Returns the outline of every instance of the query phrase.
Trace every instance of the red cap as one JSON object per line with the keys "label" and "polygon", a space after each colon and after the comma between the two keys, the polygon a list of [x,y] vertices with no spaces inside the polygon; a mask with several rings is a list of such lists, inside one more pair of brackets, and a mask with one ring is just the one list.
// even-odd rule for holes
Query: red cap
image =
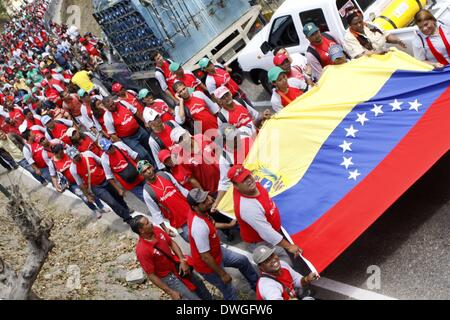
{"label": "red cap", "polygon": [[42,70],[42,74],[46,74],[49,73],[49,69],[46,68]]}
{"label": "red cap", "polygon": [[112,92],[114,93],[118,93],[123,87],[120,83],[114,83],[112,86]]}
{"label": "red cap", "polygon": [[242,183],[250,174],[251,176],[251,171],[247,169],[241,165],[234,165],[228,172],[227,176],[230,180],[232,182],[238,183]]}
{"label": "red cap", "polygon": [[86,39],[82,37],[79,39],[80,44],[81,43],[84,42]]}
{"label": "red cap", "polygon": [[288,57],[284,54],[278,54],[274,57],[273,61],[274,65],[278,66],[282,64],[287,58],[288,60]]}
{"label": "red cap", "polygon": [[43,88],[45,86],[49,83],[45,80],[43,80],[40,84]]}
{"label": "red cap", "polygon": [[164,161],[171,157],[171,153],[168,149],[164,149],[162,150],[158,153],[158,157],[161,163],[164,163]]}

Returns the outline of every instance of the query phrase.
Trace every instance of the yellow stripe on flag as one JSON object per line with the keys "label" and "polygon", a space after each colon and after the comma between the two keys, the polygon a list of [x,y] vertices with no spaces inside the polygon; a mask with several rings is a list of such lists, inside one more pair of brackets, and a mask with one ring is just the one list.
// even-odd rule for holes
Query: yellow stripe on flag
{"label": "yellow stripe on flag", "polygon": [[[252,171],[259,180],[264,179],[273,184],[269,192],[272,197],[286,190],[300,181],[323,144],[334,130],[355,106],[370,99],[377,94],[395,71],[400,70],[423,71],[431,71],[433,67],[393,48],[388,54],[355,59],[343,65],[326,67],[318,85],[301,96],[265,123],[256,140],[245,162],[245,166]],[[223,212],[233,214],[232,190],[230,188],[218,207]]]}

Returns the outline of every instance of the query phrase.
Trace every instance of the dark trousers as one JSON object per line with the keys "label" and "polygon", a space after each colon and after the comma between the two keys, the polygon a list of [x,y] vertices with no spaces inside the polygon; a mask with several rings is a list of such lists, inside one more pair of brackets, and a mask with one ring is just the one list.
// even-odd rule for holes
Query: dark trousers
{"label": "dark trousers", "polygon": [[124,220],[124,222],[128,222],[131,218],[131,214],[130,210],[128,206],[124,200],[118,193],[116,189],[106,180],[99,185],[92,186],[92,192],[99,198],[109,205],[114,212]]}

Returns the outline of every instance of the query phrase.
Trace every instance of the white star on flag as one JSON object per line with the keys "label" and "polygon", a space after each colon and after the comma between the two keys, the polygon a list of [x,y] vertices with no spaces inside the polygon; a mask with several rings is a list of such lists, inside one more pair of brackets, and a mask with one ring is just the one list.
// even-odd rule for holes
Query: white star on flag
{"label": "white star on flag", "polygon": [[349,166],[354,165],[354,163],[352,161],[352,157],[346,158],[347,157],[343,157],[343,161],[344,160],[341,164],[341,166],[345,166],[346,170],[348,170]]}
{"label": "white star on flag", "polygon": [[344,140],[343,142],[344,143],[338,146],[342,148],[344,153],[347,151],[352,151],[350,147],[352,144],[353,143],[349,143]]}
{"label": "white star on flag", "polygon": [[364,123],[370,120],[366,117],[366,113],[360,114],[359,113],[357,114],[358,118],[356,121],[357,122],[361,123],[362,126],[364,126]]}
{"label": "white star on flag", "polygon": [[420,107],[423,105],[419,103],[417,99],[413,102],[409,102],[410,106],[409,110],[414,110],[418,112],[419,111],[419,107]]}
{"label": "white star on flag", "polygon": [[371,109],[371,111],[375,113],[375,117],[376,117],[380,114],[381,114],[385,113],[382,110],[383,105],[382,107],[382,105],[378,105],[374,104],[374,108]]}
{"label": "white star on flag", "polygon": [[352,179],[356,181],[357,177],[362,174],[360,173],[359,173],[357,169],[353,170],[355,171],[350,171],[349,174],[350,174],[348,178],[349,180]]}
{"label": "white star on flag", "polygon": [[392,107],[392,111],[399,110],[401,111],[402,109],[400,106],[404,103],[402,102],[397,101],[397,99],[395,99],[393,103],[390,103],[390,104],[393,108]]}
{"label": "white star on flag", "polygon": [[355,137],[356,132],[360,131],[355,129],[354,128],[352,124],[350,127],[351,128],[344,128],[346,131],[347,132],[346,137],[350,136],[355,138],[356,136]]}

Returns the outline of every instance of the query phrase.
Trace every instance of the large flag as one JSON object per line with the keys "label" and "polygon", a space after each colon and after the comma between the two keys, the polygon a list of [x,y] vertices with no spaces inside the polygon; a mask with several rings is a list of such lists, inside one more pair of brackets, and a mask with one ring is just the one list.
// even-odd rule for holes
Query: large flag
{"label": "large flag", "polygon": [[[303,248],[305,257],[321,272],[363,232],[397,199],[438,160],[450,149],[450,68],[440,71],[432,71],[432,67],[415,59],[404,53],[395,50],[381,56],[364,57],[339,66],[328,67],[319,82],[318,86],[297,99],[267,122],[259,134],[245,162],[245,166],[250,169],[269,192],[280,210],[283,226],[296,244]],[[218,208],[232,214],[232,193],[230,189]]]}

